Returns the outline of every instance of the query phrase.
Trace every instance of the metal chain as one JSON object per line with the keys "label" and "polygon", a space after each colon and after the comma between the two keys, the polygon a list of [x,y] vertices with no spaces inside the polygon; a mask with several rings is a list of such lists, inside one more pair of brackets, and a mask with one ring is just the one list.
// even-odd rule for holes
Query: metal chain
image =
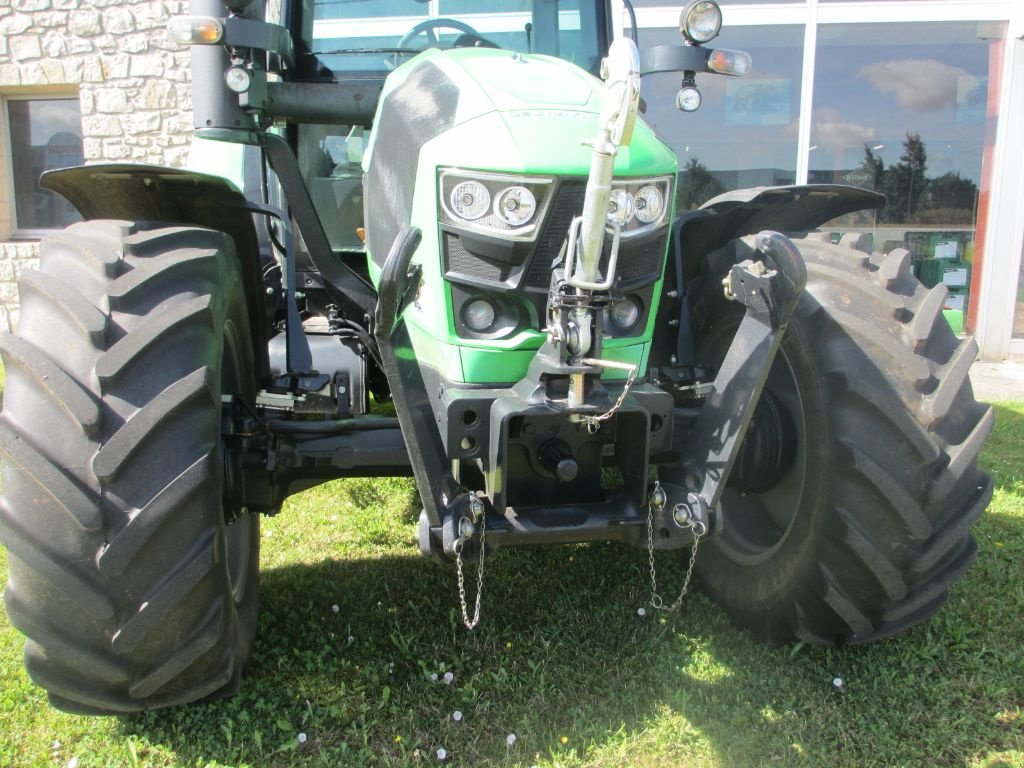
{"label": "metal chain", "polygon": [[583,416],[582,423],[585,424],[588,433],[592,435],[596,434],[600,428],[601,422],[610,419],[622,405],[632,385],[635,381],[638,371],[638,366],[634,365],[630,369],[627,379],[622,391],[613,406],[606,412],[597,416],[587,415]]}
{"label": "metal chain", "polygon": [[462,621],[468,630],[472,630],[479,624],[481,611],[481,603],[484,575],[486,524],[486,513],[480,517],[480,549],[477,578],[477,589],[473,619],[469,620],[462,560],[461,555],[465,539],[459,539],[455,545],[458,588]]}
{"label": "metal chain", "polygon": [[[694,536],[688,567],[680,593],[670,606],[666,606],[658,591],[653,539],[653,515],[654,507],[649,497],[648,504],[648,548],[651,586],[651,597],[650,604],[654,609],[669,612],[674,612],[680,607],[690,584],[701,538],[707,533],[706,527],[702,521],[691,519],[687,523]],[[656,490],[660,490],[660,484],[656,482],[655,486]]]}

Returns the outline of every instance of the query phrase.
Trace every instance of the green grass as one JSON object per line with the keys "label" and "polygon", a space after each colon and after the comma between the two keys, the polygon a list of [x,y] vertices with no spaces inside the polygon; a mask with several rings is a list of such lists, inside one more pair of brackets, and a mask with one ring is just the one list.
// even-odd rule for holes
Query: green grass
{"label": "green grass", "polygon": [[[647,597],[646,553],[608,545],[501,551],[488,561],[483,624],[470,634],[458,622],[454,571],[418,556],[415,544],[416,496],[408,480],[340,481],[293,498],[278,518],[265,521],[262,558],[263,610],[253,660],[240,694],[231,700],[118,719],[78,717],[55,712],[21,669],[22,637],[0,617],[0,766],[88,766],[306,766],[437,765],[436,749],[447,749],[449,766],[641,766],[645,768],[708,766],[1024,766],[1024,403],[1003,403],[982,460],[997,482],[994,502],[975,530],[979,561],[954,589],[947,609],[909,634],[871,646],[824,650],[798,645],[763,647],[730,625],[721,610],[697,590],[677,616],[637,616]],[[680,583],[683,571],[664,557],[662,584]],[[836,675],[845,679],[845,693],[832,688]],[[6,555],[0,555],[0,582],[6,579]],[[450,686],[430,677],[454,673]]]}

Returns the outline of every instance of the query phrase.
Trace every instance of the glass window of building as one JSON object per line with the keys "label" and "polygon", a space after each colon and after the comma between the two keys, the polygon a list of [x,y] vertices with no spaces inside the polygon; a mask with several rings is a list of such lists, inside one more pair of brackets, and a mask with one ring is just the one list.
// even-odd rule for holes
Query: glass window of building
{"label": "glass window of building", "polygon": [[39,178],[45,170],[81,165],[84,161],[80,110],[78,98],[9,98],[6,102],[14,207],[14,229],[17,234],[31,235],[35,231],[61,228],[81,219],[75,209],[62,197],[39,186]]}
{"label": "glass window of building", "polygon": [[831,24],[818,27],[808,182],[850,184],[884,193],[888,203],[876,214],[860,213],[832,223],[835,228],[873,228],[876,250],[909,249],[917,276],[927,285],[944,283],[950,291],[947,316],[959,331],[970,301],[969,291],[979,223],[985,221],[986,162],[991,162],[998,100],[998,86],[1005,22],[917,22],[886,24]]}
{"label": "glass window of building", "polygon": [[[703,97],[699,110],[690,114],[676,110],[675,99],[681,83],[679,73],[661,73],[643,77],[642,94],[647,106],[644,118],[675,151],[679,159],[680,181],[677,206],[681,211],[695,208],[721,192],[746,187],[786,184],[795,182],[804,31],[803,25],[783,25],[764,28],[727,26],[709,47],[744,50],[752,56],[753,71],[743,79],[707,74],[697,75],[697,85]],[[678,29],[639,29],[640,47],[681,43]]]}

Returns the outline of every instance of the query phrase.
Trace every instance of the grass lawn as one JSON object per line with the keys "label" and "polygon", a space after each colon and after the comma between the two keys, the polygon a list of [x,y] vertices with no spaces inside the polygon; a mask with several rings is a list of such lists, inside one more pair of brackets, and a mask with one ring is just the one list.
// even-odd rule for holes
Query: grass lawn
{"label": "grass lawn", "polygon": [[[415,541],[416,495],[410,480],[364,480],[333,483],[295,497],[278,518],[264,521],[261,621],[254,657],[240,694],[231,700],[118,719],[77,717],[56,712],[21,669],[22,638],[0,613],[0,766],[307,766],[438,765],[437,749],[445,749],[449,766],[621,766],[689,768],[695,766],[1024,766],[1024,403],[1002,403],[982,461],[996,481],[995,500],[975,530],[979,560],[953,591],[948,607],[923,627],[878,645],[826,650],[797,645],[763,647],[730,625],[722,612],[697,589],[675,616],[637,615],[648,596],[646,553],[609,545],[499,551],[488,563],[482,625],[470,634],[458,621],[454,570],[418,556]],[[663,556],[662,584],[680,584],[683,559]],[[6,580],[6,556],[0,551],[0,584]]]}

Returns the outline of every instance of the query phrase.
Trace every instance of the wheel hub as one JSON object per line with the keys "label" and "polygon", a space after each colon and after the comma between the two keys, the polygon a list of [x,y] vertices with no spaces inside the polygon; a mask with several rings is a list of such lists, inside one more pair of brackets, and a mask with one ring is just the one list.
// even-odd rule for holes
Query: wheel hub
{"label": "wheel hub", "polygon": [[740,493],[764,493],[772,489],[791,467],[796,453],[796,431],[792,417],[781,401],[766,389],[762,393],[727,485]]}

